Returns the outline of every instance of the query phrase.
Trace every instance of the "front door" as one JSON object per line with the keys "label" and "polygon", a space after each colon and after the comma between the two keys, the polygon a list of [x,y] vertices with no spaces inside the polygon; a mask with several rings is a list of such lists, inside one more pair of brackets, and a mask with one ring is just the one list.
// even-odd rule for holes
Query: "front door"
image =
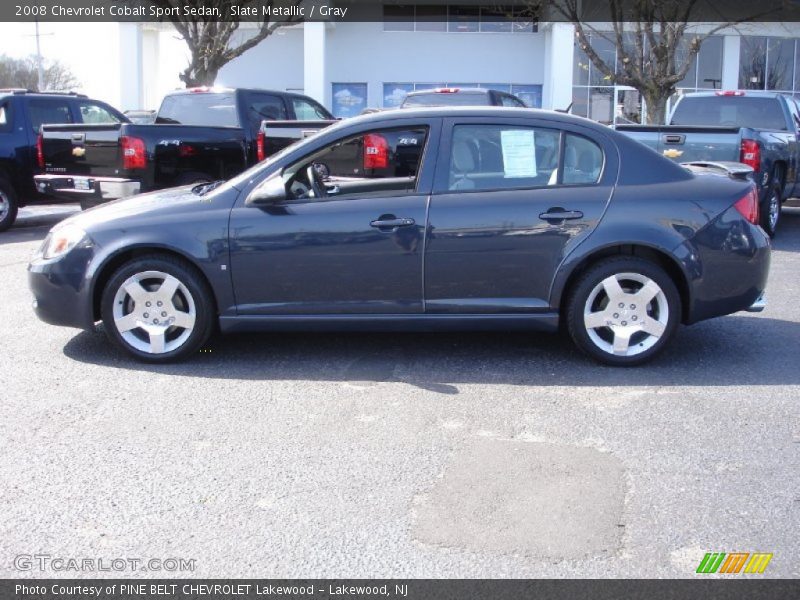
{"label": "front door", "polygon": [[617,173],[617,161],[610,141],[590,129],[534,119],[470,119],[446,120],[435,185],[429,209],[429,229],[425,265],[425,297],[427,313],[497,313],[546,311],[549,307],[549,290],[559,264],[572,249],[590,234],[599,221],[610,198]]}
{"label": "front door", "polygon": [[422,156],[427,143],[438,134],[439,122],[430,121],[368,131],[339,140],[287,167],[280,176],[289,197],[268,205],[248,206],[240,199],[231,216],[230,230],[232,275],[239,315],[334,314],[410,314],[422,312],[422,266],[427,201],[431,177],[423,178]]}

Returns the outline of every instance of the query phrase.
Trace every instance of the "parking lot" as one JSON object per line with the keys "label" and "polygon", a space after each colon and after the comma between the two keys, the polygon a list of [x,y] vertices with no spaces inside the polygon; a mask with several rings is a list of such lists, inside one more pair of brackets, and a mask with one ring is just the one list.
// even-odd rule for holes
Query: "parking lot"
{"label": "parking lot", "polygon": [[598,366],[578,354],[569,340],[557,336],[518,334],[300,334],[244,335],[219,338],[189,362],[166,366],[140,365],[113,349],[102,334],[48,326],[35,319],[26,282],[26,263],[50,227],[73,207],[24,208],[16,227],[0,236],[0,356],[0,575],[5,576],[104,576],[122,573],[23,571],[15,570],[15,557],[22,554],[70,558],[194,558],[193,573],[131,572],[141,576],[320,577],[691,577],[706,552],[773,552],[766,576],[800,577],[800,311],[800,208],[786,208],[775,243],[766,311],[757,315],[742,313],[681,329],[671,347],[650,366],[626,370]]}

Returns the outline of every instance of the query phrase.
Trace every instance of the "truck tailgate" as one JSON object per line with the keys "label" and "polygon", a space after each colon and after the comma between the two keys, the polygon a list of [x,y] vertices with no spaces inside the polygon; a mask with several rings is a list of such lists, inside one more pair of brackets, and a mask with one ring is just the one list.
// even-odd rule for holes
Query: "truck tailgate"
{"label": "truck tailgate", "polygon": [[42,125],[42,145],[45,163],[45,173],[50,174],[61,174],[103,176],[113,176],[119,173],[119,157],[118,142],[121,123],[89,125],[85,124],[63,125]]}
{"label": "truck tailgate", "polygon": [[663,155],[678,162],[706,161],[711,162],[735,162],[740,160],[741,142],[741,129],[737,127],[657,126],[619,125],[615,129],[652,148]]}

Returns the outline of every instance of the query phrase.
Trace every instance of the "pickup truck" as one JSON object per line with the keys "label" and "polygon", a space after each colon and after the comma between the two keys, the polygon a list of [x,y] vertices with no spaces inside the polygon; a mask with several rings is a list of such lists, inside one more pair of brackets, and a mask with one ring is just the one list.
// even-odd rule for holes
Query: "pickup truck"
{"label": "pickup truck", "polygon": [[683,96],[677,103],[666,126],[617,125],[616,129],[678,162],[741,162],[751,167],[759,195],[760,224],[771,237],[775,235],[783,201],[800,193],[800,181],[797,170],[800,159],[800,109],[794,98],[779,93],[746,90],[690,93]]}
{"label": "pickup truck", "polygon": [[118,111],[104,103],[79,94],[51,93],[39,93],[24,89],[0,89],[0,231],[5,231],[13,225],[19,208],[31,203],[55,200],[37,193],[34,183],[34,174],[40,172],[40,153],[37,144],[37,135],[43,123],[123,123],[129,120]]}
{"label": "pickup truck", "polygon": [[41,128],[40,142],[44,164],[43,173],[35,177],[36,188],[42,193],[79,200],[83,208],[139,193],[185,185],[194,185],[228,179],[295,140],[281,137],[271,138],[263,127],[264,121],[276,128],[291,131],[298,140],[303,129],[316,130],[335,121],[334,117],[313,99],[299,94],[255,89],[202,88],[176,91],[165,96],[153,124],[120,123],[97,125],[46,125]]}

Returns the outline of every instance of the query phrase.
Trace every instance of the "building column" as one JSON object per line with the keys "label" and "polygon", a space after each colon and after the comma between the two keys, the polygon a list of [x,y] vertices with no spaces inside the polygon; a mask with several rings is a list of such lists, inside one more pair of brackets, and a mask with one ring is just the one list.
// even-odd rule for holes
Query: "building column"
{"label": "building column", "polygon": [[142,29],[140,23],[130,22],[122,22],[118,24],[119,30],[119,87],[120,99],[118,108],[122,110],[140,109],[144,107],[143,87],[142,49]]}
{"label": "building column", "polygon": [[543,95],[543,108],[565,110],[572,102],[572,83],[574,55],[574,26],[569,23],[550,23],[545,35],[545,61]]}
{"label": "building column", "polygon": [[326,22],[306,22],[303,24],[304,46],[304,93],[327,107],[330,107],[328,86],[326,79]]}
{"label": "building column", "polygon": [[740,61],[741,39],[740,35],[725,35],[723,42],[723,56],[722,75],[721,90],[735,90],[739,88],[739,71]]}

